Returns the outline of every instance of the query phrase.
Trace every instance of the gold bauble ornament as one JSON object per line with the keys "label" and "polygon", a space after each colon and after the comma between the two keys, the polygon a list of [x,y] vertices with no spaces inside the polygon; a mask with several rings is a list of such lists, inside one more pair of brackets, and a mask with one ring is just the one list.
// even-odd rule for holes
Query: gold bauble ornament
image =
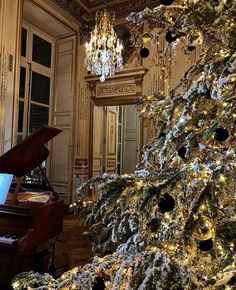
{"label": "gold bauble ornament", "polygon": [[199,240],[207,240],[213,237],[214,233],[214,225],[212,221],[207,217],[203,215],[200,215],[195,221],[194,219],[193,227],[193,231],[192,233],[193,237]]}
{"label": "gold bauble ornament", "polygon": [[187,37],[189,45],[194,46],[201,45],[203,41],[203,36],[201,32],[194,29],[188,34],[188,37]]}

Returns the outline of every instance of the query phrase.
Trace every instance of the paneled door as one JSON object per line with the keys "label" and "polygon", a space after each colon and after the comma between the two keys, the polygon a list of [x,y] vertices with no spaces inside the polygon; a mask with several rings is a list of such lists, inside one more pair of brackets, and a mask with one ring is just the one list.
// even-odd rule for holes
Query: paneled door
{"label": "paneled door", "polygon": [[138,158],[140,149],[140,120],[138,114],[137,109],[135,105],[127,105],[123,107],[122,130],[122,150],[121,157],[122,155],[121,162],[121,173],[123,174],[128,173],[133,173],[135,170],[136,166],[138,162]]}
{"label": "paneled door", "polygon": [[76,196],[73,190],[73,186],[74,178],[73,174],[74,164],[74,133],[76,129],[74,127],[74,117],[73,112],[75,108],[75,98],[76,100],[75,85],[76,59],[76,50],[77,40],[75,34],[58,40],[56,44],[56,57],[55,80],[54,104],[52,118],[52,125],[63,130],[55,139],[54,137],[52,144],[53,154],[51,154],[51,166],[50,175],[51,181],[55,189],[65,201],[69,204],[75,200]]}
{"label": "paneled door", "polygon": [[99,106],[94,106],[93,119],[94,120],[93,125],[93,172],[93,176],[97,176],[101,175],[104,171],[103,165],[104,145],[104,128],[105,110],[104,112],[105,107]]}
{"label": "paneled door", "polygon": [[112,173],[116,173],[117,169],[117,143],[118,123],[118,116],[117,111],[118,113],[118,107],[116,106],[108,106],[106,112],[106,117],[105,119],[106,125],[104,126],[105,130],[105,141],[104,168],[105,172],[112,174]]}
{"label": "paneled door", "polygon": [[116,106],[105,106],[103,107],[97,106],[94,107],[93,126],[93,176],[98,176],[105,172],[112,174],[112,173],[116,173],[117,169],[117,132],[118,128],[117,117],[118,117],[117,113],[118,107]]}
{"label": "paneled door", "polygon": [[93,176],[98,176],[106,172],[111,174],[116,173],[120,174],[133,173],[137,165],[140,148],[140,121],[137,110],[136,105],[122,105],[118,106],[94,106],[93,127]]}

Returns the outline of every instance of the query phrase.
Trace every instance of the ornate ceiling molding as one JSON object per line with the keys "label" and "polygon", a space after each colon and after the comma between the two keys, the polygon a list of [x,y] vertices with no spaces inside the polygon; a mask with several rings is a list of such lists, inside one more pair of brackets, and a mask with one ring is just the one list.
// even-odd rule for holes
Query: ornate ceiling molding
{"label": "ornate ceiling molding", "polygon": [[[95,14],[97,10],[104,8],[104,0],[52,0],[55,4],[65,10],[69,13],[79,21],[82,27],[82,31],[87,32],[85,31],[91,30],[94,24]],[[115,11],[116,15],[116,19],[123,19],[128,16],[131,12],[140,11],[146,7],[153,8],[161,4],[159,0],[137,0],[133,1],[127,0],[107,0],[107,8]]]}

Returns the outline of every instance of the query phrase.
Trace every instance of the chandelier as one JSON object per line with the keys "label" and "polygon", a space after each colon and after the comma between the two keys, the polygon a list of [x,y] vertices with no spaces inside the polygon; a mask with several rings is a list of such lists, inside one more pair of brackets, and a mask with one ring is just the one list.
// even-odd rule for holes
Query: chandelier
{"label": "chandelier", "polygon": [[114,11],[110,12],[105,9],[104,10],[96,12],[96,24],[94,29],[91,33],[90,41],[85,43],[85,51],[86,55],[85,60],[85,64],[88,71],[95,75],[100,75],[100,81],[104,82],[107,75],[112,76],[123,68],[123,63],[122,52],[123,46],[120,42],[114,30],[113,26],[115,22],[115,15]]}

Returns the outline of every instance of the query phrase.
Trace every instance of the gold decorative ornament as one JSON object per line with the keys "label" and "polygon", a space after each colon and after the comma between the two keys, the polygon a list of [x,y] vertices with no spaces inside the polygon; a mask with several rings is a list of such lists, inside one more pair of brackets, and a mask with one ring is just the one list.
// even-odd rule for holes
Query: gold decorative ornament
{"label": "gold decorative ornament", "polygon": [[198,239],[199,240],[207,240],[213,237],[214,233],[214,225],[211,219],[203,215],[201,215],[194,221],[193,230],[192,234],[194,238]]}
{"label": "gold decorative ornament", "polygon": [[145,43],[146,43],[150,41],[151,39],[151,35],[148,33],[143,33],[141,36],[141,38],[144,44]]}

